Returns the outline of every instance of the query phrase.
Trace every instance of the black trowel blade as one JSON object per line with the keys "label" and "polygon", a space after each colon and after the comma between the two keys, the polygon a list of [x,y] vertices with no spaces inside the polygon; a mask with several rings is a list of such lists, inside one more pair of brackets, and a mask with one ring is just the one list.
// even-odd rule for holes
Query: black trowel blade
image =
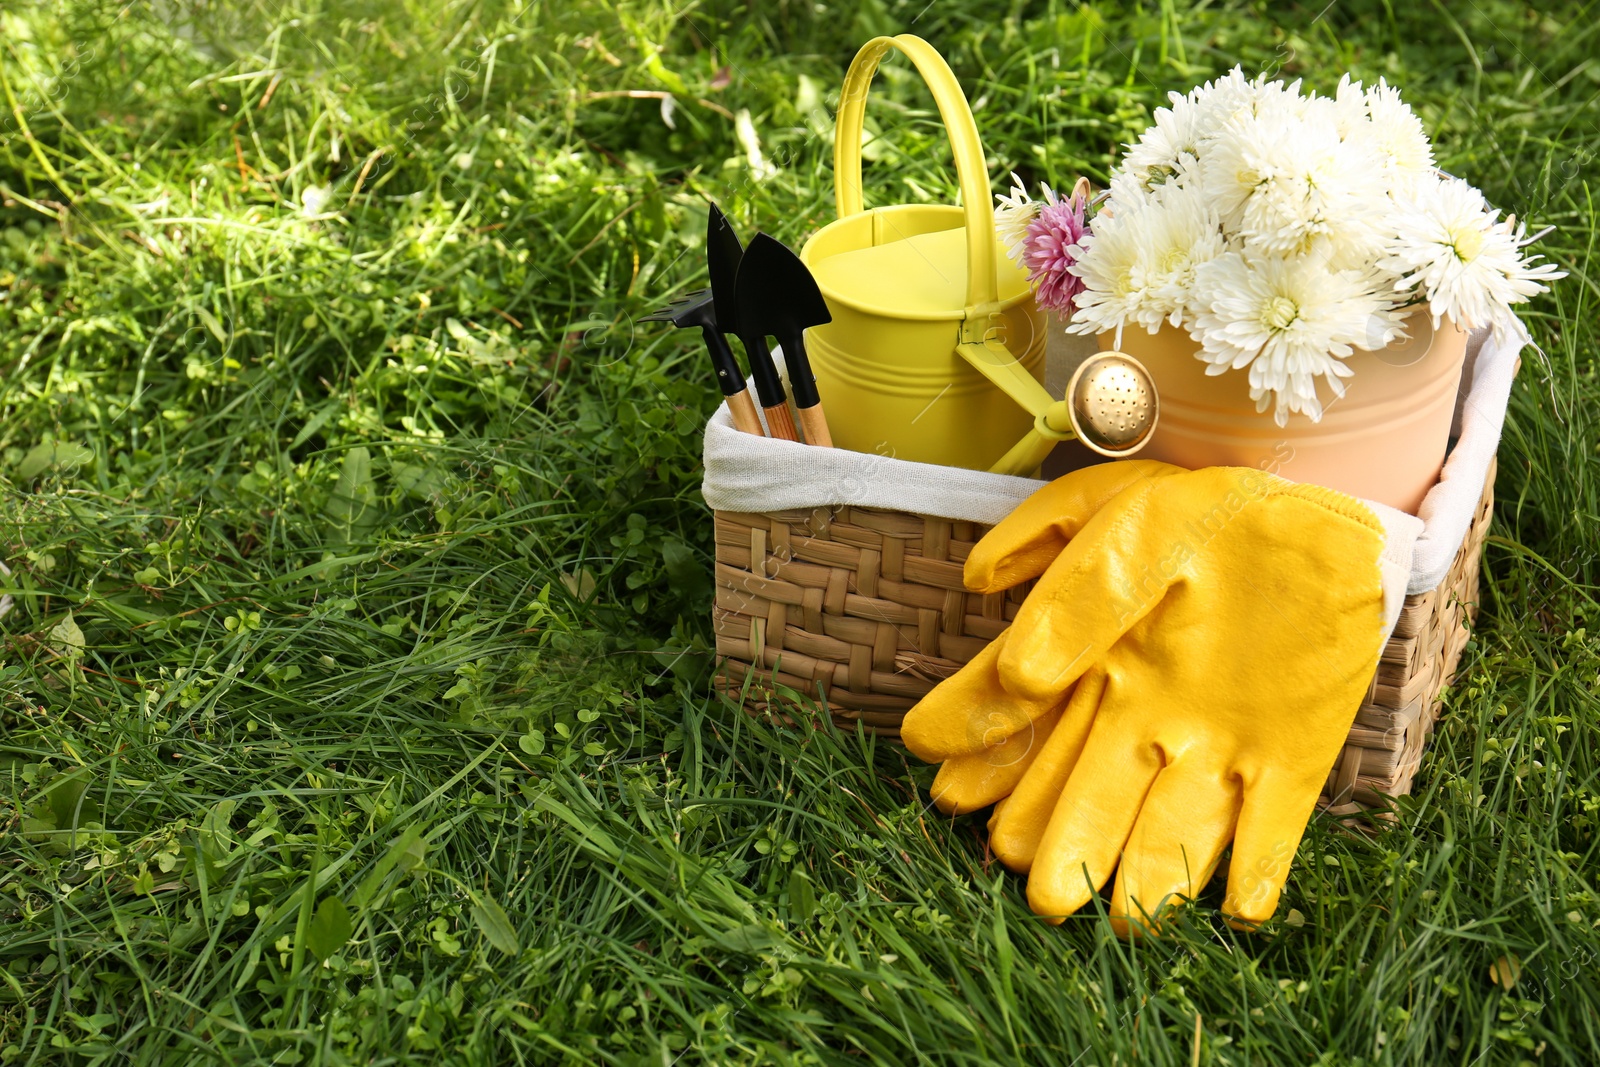
{"label": "black trowel blade", "polygon": [[743,248],[731,224],[715,203],[710,205],[707,233],[707,262],[713,301],[713,308],[718,328],[725,334],[739,333],[735,303],[736,280],[743,253]]}
{"label": "black trowel blade", "polygon": [[793,331],[831,322],[831,314],[811,272],[794,252],[771,236],[761,232],[754,237],[745,253],[744,272],[752,276],[748,281],[741,276],[740,311],[752,311],[760,316],[757,322],[749,324],[772,336],[783,337]]}

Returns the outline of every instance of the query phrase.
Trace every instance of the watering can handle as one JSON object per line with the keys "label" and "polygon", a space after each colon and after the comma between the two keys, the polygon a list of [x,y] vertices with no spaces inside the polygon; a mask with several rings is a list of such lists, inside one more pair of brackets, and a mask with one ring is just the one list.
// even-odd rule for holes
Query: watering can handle
{"label": "watering can handle", "polygon": [[951,142],[962,197],[965,219],[968,287],[967,308],[969,318],[986,315],[999,302],[992,195],[982,149],[969,105],[950,67],[931,45],[912,34],[876,37],[860,49],[846,74],[836,121],[835,160],[836,208],[840,219],[863,211],[861,145],[866,99],[871,81],[884,55],[896,48],[911,60],[931,90]]}
{"label": "watering can handle", "polygon": [[[1056,442],[1073,436],[1068,413],[1019,362],[993,328],[999,305],[995,229],[991,190],[979,137],[968,102],[947,63],[931,45],[912,34],[876,37],[860,49],[846,74],[836,121],[835,156],[836,209],[840,219],[863,212],[861,143],[867,94],[874,74],[889,49],[898,49],[911,60],[932,92],[951,143],[963,203],[967,264],[967,302],[956,352],[1034,417],[1034,428],[991,469],[997,472],[1024,475],[1037,466]],[[877,233],[874,222],[874,244],[905,235]]]}

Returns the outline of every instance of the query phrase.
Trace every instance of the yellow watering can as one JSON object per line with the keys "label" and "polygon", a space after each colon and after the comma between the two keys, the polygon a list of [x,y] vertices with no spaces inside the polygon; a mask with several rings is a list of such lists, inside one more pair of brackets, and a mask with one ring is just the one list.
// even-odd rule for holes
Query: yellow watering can
{"label": "yellow watering can", "polygon": [[[828,303],[834,321],[808,330],[806,343],[837,447],[928,463],[1025,475],[1033,472],[1058,441],[1076,437],[1106,456],[1126,455],[1142,445],[1154,423],[1154,392],[1141,366],[1115,352],[1086,360],[1068,385],[1067,401],[1055,401],[1042,386],[1046,319],[1033,300],[1024,270],[1009,260],[995,231],[991,190],[979,138],[968,103],[947,63],[928,43],[913,35],[874,38],[859,51],[846,75],[836,124],[835,169],[837,219],[813,235],[800,252]],[[931,90],[951,141],[963,205],[901,205],[864,209],[861,182],[861,141],[867,91],[881,60],[893,48],[909,57]]]}

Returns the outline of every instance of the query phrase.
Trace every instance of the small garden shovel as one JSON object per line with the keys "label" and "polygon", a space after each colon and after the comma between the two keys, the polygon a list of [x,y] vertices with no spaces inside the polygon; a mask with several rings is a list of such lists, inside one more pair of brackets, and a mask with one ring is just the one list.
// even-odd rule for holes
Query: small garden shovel
{"label": "small garden shovel", "polygon": [[821,406],[817,386],[804,346],[804,329],[832,321],[832,317],[810,271],[792,251],[768,234],[757,234],[745,251],[738,273],[736,303],[741,336],[749,347],[753,340],[764,348],[766,335],[777,338],[785,356],[795,406],[807,443],[832,448],[832,440]]}
{"label": "small garden shovel", "polygon": [[[738,325],[735,303],[736,280],[744,250],[733,226],[715,203],[710,203],[707,223],[706,252],[711,297],[715,318],[721,331],[723,348],[727,348],[726,334],[742,335]],[[743,378],[739,374],[730,349],[727,358],[733,369],[737,394],[724,389],[736,425],[747,432],[762,435],[761,424]],[[769,405],[769,393],[777,377],[769,357],[762,368],[746,340],[747,358],[763,406]],[[786,436],[768,415],[768,424],[773,436]]]}

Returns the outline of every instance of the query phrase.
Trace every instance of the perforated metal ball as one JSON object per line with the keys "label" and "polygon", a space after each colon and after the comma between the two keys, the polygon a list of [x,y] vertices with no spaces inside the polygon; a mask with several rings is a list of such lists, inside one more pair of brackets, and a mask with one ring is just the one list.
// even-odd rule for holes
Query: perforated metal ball
{"label": "perforated metal ball", "polygon": [[1103,352],[1088,358],[1074,375],[1070,394],[1074,426],[1081,441],[1097,452],[1111,457],[1134,453],[1145,444],[1154,428],[1158,417],[1158,398],[1150,375],[1138,361],[1121,352]]}

